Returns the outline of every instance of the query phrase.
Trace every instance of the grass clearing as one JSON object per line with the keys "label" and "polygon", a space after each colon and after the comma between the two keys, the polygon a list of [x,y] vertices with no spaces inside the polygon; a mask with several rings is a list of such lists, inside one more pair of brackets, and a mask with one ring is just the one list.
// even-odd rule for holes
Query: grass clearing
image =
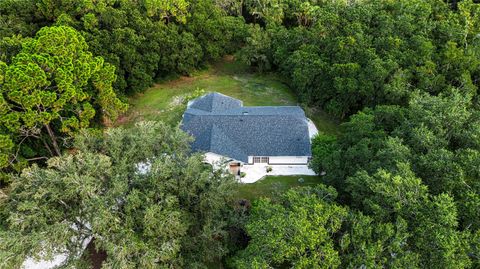
{"label": "grass clearing", "polygon": [[[246,184],[241,184],[238,190],[237,198],[242,199],[247,199],[252,201],[261,197],[266,197],[274,199],[289,189],[293,187],[302,186],[314,186],[322,182],[320,176],[305,176],[299,175],[297,176],[268,176],[254,183]],[[298,180],[303,177],[303,183]]]}
{"label": "grass clearing", "polygon": [[[199,89],[208,92],[219,92],[233,97],[242,100],[246,106],[298,105],[297,97],[280,77],[274,74],[258,74],[249,72],[248,66],[235,61],[231,57],[227,57],[221,61],[211,66],[206,70],[198,72],[190,77],[180,77],[176,79],[161,82],[142,93],[130,98],[130,108],[126,115],[119,120],[117,124],[128,124],[141,120],[161,120],[175,126],[181,119],[185,106],[181,104],[181,99]],[[307,116],[313,120],[320,131],[332,134],[338,134],[338,124],[321,111],[306,109]]]}
{"label": "grass clearing", "polygon": [[191,77],[181,77],[177,79],[163,82],[157,84],[143,93],[135,96],[129,100],[131,108],[125,117],[120,120],[121,124],[134,122],[142,119],[149,120],[162,120],[172,124],[179,123],[185,107],[178,104],[178,99],[190,94],[200,89],[209,92],[219,92],[242,100],[245,106],[297,105],[297,99],[288,86],[284,83],[275,75],[268,74],[266,75],[249,73],[244,65],[231,60],[224,60],[212,66],[208,70],[199,72]]}
{"label": "grass clearing", "polygon": [[325,112],[321,110],[315,108],[311,108],[307,107],[306,109],[305,107],[305,112],[308,118],[310,118],[315,124],[318,130],[326,134],[336,135],[340,134],[340,130],[339,126],[341,122],[337,120],[335,120]]}

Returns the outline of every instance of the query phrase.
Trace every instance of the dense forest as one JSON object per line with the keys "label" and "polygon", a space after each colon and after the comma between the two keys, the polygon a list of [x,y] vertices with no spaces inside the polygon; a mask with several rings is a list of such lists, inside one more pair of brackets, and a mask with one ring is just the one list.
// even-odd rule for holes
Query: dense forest
{"label": "dense forest", "polygon": [[[94,238],[97,250],[107,254],[102,268],[480,268],[480,36],[480,5],[473,1],[418,0],[98,0],[2,0],[0,7],[0,268],[18,268],[27,257],[49,258],[58,253],[69,253],[64,268],[89,268],[88,258],[82,251],[85,240]],[[252,72],[279,74],[294,91],[303,106],[324,111],[341,121],[341,132],[337,135],[319,134],[313,141],[311,166],[323,179],[317,186],[293,188],[277,196],[249,201],[236,197],[235,191],[239,184],[232,176],[203,164],[201,156],[188,148],[191,138],[177,128],[158,122],[138,122],[132,127],[110,127],[128,107],[128,98],[147,89],[157,81],[203,69],[226,54],[231,54],[249,66]],[[144,174],[139,165],[149,167]]]}

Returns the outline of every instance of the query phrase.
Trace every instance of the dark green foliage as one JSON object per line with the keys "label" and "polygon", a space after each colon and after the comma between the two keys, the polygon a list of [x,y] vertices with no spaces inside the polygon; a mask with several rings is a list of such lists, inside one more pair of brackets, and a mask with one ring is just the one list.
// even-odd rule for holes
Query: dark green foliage
{"label": "dark green foliage", "polygon": [[[284,11],[270,16],[264,12],[254,11],[264,16],[267,23],[266,29],[251,26],[250,33],[241,55],[246,62],[263,70],[278,70],[287,77],[303,102],[318,106],[340,118],[344,118],[368,106],[372,107],[379,104],[394,104],[405,105],[415,90],[436,94],[448,91],[452,87],[457,87],[464,93],[475,94],[479,79],[480,71],[478,28],[479,20],[479,6],[469,1],[462,1],[456,11],[450,9],[447,3],[441,0],[364,1],[356,4],[343,3],[339,1],[284,1],[262,0],[251,2],[258,4],[257,8],[262,10],[277,7]],[[279,14],[285,19],[279,21],[275,16]]]}
{"label": "dark green foliage", "polygon": [[479,126],[478,112],[472,99],[458,90],[451,90],[438,96],[415,93],[406,108],[395,106],[380,106],[375,109],[366,109],[351,117],[350,121],[343,125],[343,132],[335,144],[338,148],[329,155],[314,156],[314,160],[321,159],[323,163],[312,162],[314,170],[327,172],[326,181],[336,187],[342,193],[340,200],[372,217],[377,225],[390,225],[401,220],[406,222],[404,230],[409,236],[405,235],[403,250],[411,253],[417,258],[419,268],[467,268],[479,262],[477,256],[471,254],[469,248],[477,246],[471,235],[477,233],[480,225],[478,208],[480,195],[478,168],[479,145],[477,125]]}
{"label": "dark green foliage", "polygon": [[143,122],[130,129],[111,129],[102,134],[84,133],[76,139],[76,153],[49,159],[47,168],[41,168],[35,165],[25,170],[11,184],[8,197],[0,201],[0,268],[16,268],[27,256],[42,257],[66,251],[69,258],[66,262],[69,268],[78,268],[79,255],[82,251],[82,240],[93,237],[97,246],[109,255],[102,268],[205,268],[211,261],[218,260],[226,253],[228,204],[232,201],[233,188],[236,182],[232,176],[217,172],[212,172],[211,167],[205,166],[200,155],[189,155],[190,138],[178,129],[172,129],[160,123]]}
{"label": "dark green foliage", "polygon": [[0,146],[0,169],[14,169],[18,171],[31,160],[39,160],[54,156],[59,156],[64,146],[64,141],[73,135],[79,130],[90,127],[96,119],[115,119],[119,113],[125,111],[126,105],[117,98],[112,87],[115,77],[115,69],[112,65],[105,63],[103,57],[94,57],[90,51],[83,37],[72,28],[64,26],[60,27],[45,27],[38,31],[34,39],[21,39],[21,50],[13,57],[8,65],[0,61],[0,135],[3,141]]}
{"label": "dark green foliage", "polygon": [[[478,245],[475,240],[480,224],[479,219],[480,175],[474,170],[478,165],[479,146],[478,81],[479,70],[477,30],[470,27],[478,24],[478,4],[463,0],[454,11],[441,1],[382,1],[368,2],[357,5],[345,6],[323,3],[320,10],[324,15],[309,27],[270,26],[265,32],[271,41],[266,50],[272,66],[290,77],[292,84],[305,102],[317,105],[341,117],[360,111],[343,124],[343,132],[334,143],[318,138],[314,141],[312,167],[318,172],[326,171],[325,182],[337,188],[341,202],[359,210],[369,218],[359,217],[347,223],[346,228],[363,227],[366,238],[340,246],[346,258],[345,267],[365,266],[370,267],[385,266],[395,268],[463,268],[478,266],[479,260],[475,250]],[[395,256],[382,254],[390,242],[376,239],[381,232],[388,239],[396,229],[400,236],[401,248],[395,251]],[[377,233],[367,232],[365,221],[378,228]],[[379,248],[369,248],[369,242],[377,242]],[[328,144],[336,148],[326,151]]]}
{"label": "dark green foliage", "polygon": [[313,138],[312,143],[312,155],[313,157],[309,164],[310,166],[314,168],[321,173],[326,169],[325,165],[328,161],[327,160],[337,150],[336,138],[335,136],[327,135],[320,133]]}
{"label": "dark green foliage", "polygon": [[[301,101],[311,106],[315,106],[343,119],[353,114],[342,126],[343,131],[337,138],[320,135],[313,140],[311,167],[318,173],[327,172],[322,178],[324,182],[336,188],[339,193],[337,201],[353,208],[339,233],[341,239],[335,243],[344,268],[474,268],[479,267],[478,243],[480,188],[479,160],[480,148],[478,88],[480,79],[480,45],[479,41],[480,5],[470,1],[462,1],[451,5],[446,1],[437,0],[365,1],[332,1],[261,0],[245,2],[254,22],[260,23],[250,27],[246,45],[239,54],[244,61],[260,71],[276,71],[281,73],[296,91]],[[250,267],[267,268],[273,265],[267,258],[251,252]],[[246,260],[245,253],[256,246],[260,236],[247,225],[247,232],[252,235],[251,245],[242,253],[241,262]],[[254,223],[269,223],[269,214],[263,219]],[[292,263],[280,264],[289,268]],[[265,248],[255,251],[262,253]]]}
{"label": "dark green foliage", "polygon": [[204,65],[207,60],[215,60],[227,53],[232,53],[240,46],[245,34],[243,18],[228,16],[213,0],[201,1],[194,0],[156,1],[77,1],[45,0],[40,2],[25,0],[14,0],[0,3],[0,21],[5,21],[5,27],[0,27],[0,39],[14,35],[31,36],[42,26],[54,24],[71,26],[82,32],[93,53],[102,57],[116,68],[117,79],[114,86],[120,95],[139,92],[152,85],[156,79],[173,74],[187,75]]}
{"label": "dark green foliage", "polygon": [[421,268],[419,265],[419,255],[411,250],[407,240],[411,238],[411,234],[409,234],[408,229],[407,222],[399,217],[394,223],[388,222],[375,222],[372,218],[361,213],[352,211],[348,216],[345,222],[344,227],[345,232],[341,235],[339,244],[343,267],[346,268],[358,268],[364,266],[367,268]]}
{"label": "dark green foliage", "polygon": [[[24,0],[0,1],[0,89],[5,100],[1,113],[0,168],[11,167],[18,171],[29,161],[41,161],[53,155],[59,155],[61,150],[70,146],[68,138],[76,130],[103,124],[105,115],[112,119],[125,108],[116,97],[129,95],[144,90],[157,80],[170,75],[188,75],[196,69],[205,66],[207,61],[217,59],[238,49],[246,33],[243,18],[229,16],[213,1],[180,0],[164,1],[153,0],[143,1],[81,1],[47,0],[38,1]],[[48,29],[42,26],[54,26],[76,31],[71,43],[80,42],[79,46],[68,46],[67,42],[53,38],[50,42],[44,42],[38,46],[51,46],[52,50],[44,51],[27,48],[31,45],[30,37],[38,37]],[[63,50],[77,49],[81,55],[53,60]],[[85,61],[83,50],[88,50],[87,58],[96,57],[81,67],[77,61]],[[53,100],[57,86],[58,101]],[[25,81],[26,76],[31,77],[31,81]],[[50,53],[48,58],[41,53]],[[48,135],[43,135],[43,131],[48,131]],[[0,178],[0,185],[5,180]]]}
{"label": "dark green foliage", "polygon": [[35,0],[6,0],[0,2],[0,20],[1,24],[0,31],[0,39],[16,35],[27,36],[33,36],[37,30],[45,24],[39,23],[40,20],[38,16],[39,14],[37,9]]}
{"label": "dark green foliage", "polygon": [[235,268],[277,268],[281,267],[298,268],[337,268],[340,264],[341,260],[334,246],[331,236],[339,230],[347,212],[345,208],[330,203],[336,196],[335,189],[323,186],[319,186],[315,188],[300,188],[290,190],[283,194],[278,203],[273,203],[268,199],[260,199],[253,206],[250,218],[246,226],[246,230],[251,239],[247,248],[239,252],[232,262]]}
{"label": "dark green foliage", "polygon": [[[188,75],[208,62],[239,49],[239,57],[259,72],[277,71],[285,78],[305,105],[326,111],[346,121],[338,137],[321,134],[313,140],[311,166],[328,186],[294,189],[270,199],[259,198],[250,210],[249,201],[242,201],[231,211],[233,179],[205,167],[200,156],[190,154],[186,135],[161,124],[143,123],[130,130],[112,129],[101,135],[84,134],[76,140],[76,152],[49,160],[47,169],[33,166],[16,176],[6,194],[0,193],[0,267],[11,267],[22,262],[26,255],[55,254],[59,245],[72,255],[67,265],[78,267],[79,241],[71,239],[95,236],[97,245],[109,254],[105,268],[204,268],[220,261],[229,251],[236,251],[229,260],[229,266],[240,268],[480,268],[480,107],[478,89],[480,78],[480,5],[472,1],[412,0],[321,1],[313,0],[147,0],[143,1],[121,0],[76,1],[54,0],[5,0],[0,3],[0,83],[5,105],[1,106],[0,164],[8,165],[13,154],[24,159],[46,155],[38,150],[54,148],[55,134],[64,138],[101,120],[94,115],[114,113],[120,104],[113,93],[127,95],[142,91],[159,79],[172,74]],[[61,38],[39,41],[53,24],[52,32],[62,32],[74,42],[65,47]],[[43,126],[42,140],[21,140],[31,126]],[[138,173],[139,162],[151,164],[150,173]],[[51,85],[64,87],[52,96]],[[46,127],[52,124],[54,139]]]}

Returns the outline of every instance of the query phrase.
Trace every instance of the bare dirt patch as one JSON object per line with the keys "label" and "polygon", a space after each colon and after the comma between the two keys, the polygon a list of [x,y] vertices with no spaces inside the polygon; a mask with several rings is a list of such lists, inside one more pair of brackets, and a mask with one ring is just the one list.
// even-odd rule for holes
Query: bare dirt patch
{"label": "bare dirt patch", "polygon": [[234,62],[235,60],[235,59],[234,55],[226,55],[222,58],[227,62]]}

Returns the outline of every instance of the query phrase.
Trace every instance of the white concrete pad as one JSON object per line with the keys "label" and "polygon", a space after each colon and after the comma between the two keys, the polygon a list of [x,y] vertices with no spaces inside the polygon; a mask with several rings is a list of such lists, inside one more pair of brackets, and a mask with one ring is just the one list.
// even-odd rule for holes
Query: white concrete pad
{"label": "white concrete pad", "polygon": [[[283,176],[294,175],[315,175],[317,174],[306,165],[279,165],[257,164],[251,165],[243,165],[240,171],[245,173],[245,177],[240,179],[242,183],[253,183],[261,179],[266,176],[273,175],[271,176],[285,175]],[[268,173],[266,171],[268,165],[272,168],[272,171]]]}
{"label": "white concrete pad", "polygon": [[[316,175],[316,173],[306,165],[270,165],[262,163],[260,164],[256,164],[250,165],[244,164],[241,169],[241,172],[245,172],[246,176],[240,179],[242,183],[253,183],[261,179],[266,176],[271,175],[275,176],[282,175],[288,176],[289,175]],[[310,140],[319,132],[314,123],[309,119],[307,119],[308,128]],[[266,171],[267,166],[272,167],[272,171],[268,173]]]}
{"label": "white concrete pad", "polygon": [[[50,260],[36,260],[32,258],[27,258],[22,265],[21,269],[52,269],[56,268],[61,265],[66,261],[68,257],[67,253],[60,253],[56,255]],[[82,244],[83,249],[85,249],[92,239],[92,237],[89,237],[83,241]]]}
{"label": "white concrete pad", "polygon": [[308,118],[307,117],[307,121],[309,133],[310,140],[311,139],[316,135],[318,134],[318,130],[314,123],[313,122],[313,121]]}
{"label": "white concrete pad", "polygon": [[49,269],[54,268],[60,265],[67,259],[67,255],[65,254],[61,254],[57,255],[50,261],[43,260],[37,261],[31,258],[28,258],[24,263],[22,268],[25,269]]}

